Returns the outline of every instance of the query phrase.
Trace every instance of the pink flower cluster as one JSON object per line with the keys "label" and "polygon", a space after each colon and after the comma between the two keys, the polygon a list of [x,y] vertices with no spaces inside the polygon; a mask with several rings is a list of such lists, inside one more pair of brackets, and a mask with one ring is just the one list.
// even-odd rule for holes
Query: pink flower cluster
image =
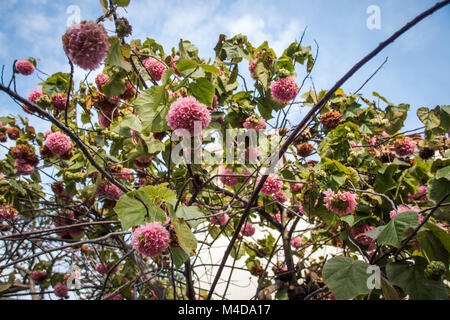
{"label": "pink flower cluster", "polygon": [[117,186],[109,182],[102,181],[99,185],[97,192],[97,195],[101,196],[109,200],[117,201],[122,195],[124,193]]}
{"label": "pink flower cluster", "polygon": [[177,55],[175,55],[175,56],[171,58],[171,66],[174,70],[175,73],[179,78],[181,75],[177,69],[176,70],[176,65],[178,61],[181,58]]}
{"label": "pink flower cluster", "polygon": [[375,227],[365,224],[359,225],[361,226],[351,228],[350,230],[350,234],[353,239],[359,243],[365,245],[369,245],[373,243],[374,239],[364,234],[369,231],[375,229]]}
{"label": "pink flower cluster", "polygon": [[298,236],[291,239],[291,246],[296,249],[298,249],[302,247],[302,240],[300,236]]}
{"label": "pink flower cluster", "polygon": [[302,183],[293,183],[289,185],[291,190],[291,191],[295,192],[299,192],[302,189],[303,185]]}
{"label": "pink flower cluster", "polygon": [[286,104],[297,96],[299,89],[293,77],[287,77],[285,78],[281,78],[276,81],[272,81],[271,85],[271,89],[272,95],[275,99],[281,102]]}
{"label": "pink flower cluster", "polygon": [[408,202],[413,202],[418,200],[422,201],[426,201],[428,200],[426,196],[427,191],[427,187],[423,185],[419,185],[418,187],[417,185],[418,191],[416,194],[413,194],[409,193],[408,196]]}
{"label": "pink flower cluster", "polygon": [[282,191],[280,190],[272,195],[272,197],[275,202],[282,203],[286,202],[288,199],[287,195]]}
{"label": "pink flower cluster", "polygon": [[[96,271],[103,275],[107,274],[112,267],[114,265],[112,264],[97,264],[97,266],[95,268]],[[112,269],[111,274],[113,274],[117,272],[118,271],[118,267],[117,266],[113,269]]]}
{"label": "pink flower cluster", "polygon": [[0,220],[4,219],[5,220],[10,220],[16,217],[18,214],[17,210],[16,210],[10,206],[7,206],[4,205],[0,206]]}
{"label": "pink flower cluster", "polygon": [[[272,195],[277,192],[281,190],[283,184],[282,180],[280,180],[278,175],[274,174],[270,174],[264,183],[263,188],[262,186],[261,193],[262,193],[266,195]],[[261,178],[258,178],[257,183],[258,184]]]}
{"label": "pink flower cluster", "polygon": [[163,226],[160,222],[152,222],[142,226],[140,226],[134,230],[132,237],[132,243],[134,248],[144,256],[154,257],[161,254],[168,248],[170,239],[170,234]]}
{"label": "pink flower cluster", "polygon": [[17,60],[15,63],[15,71],[23,75],[27,76],[33,74],[35,67],[31,61],[27,60]]}
{"label": "pink flower cluster", "polygon": [[[58,211],[58,215],[57,216],[53,218],[53,220],[55,227],[61,227],[70,225],[78,223],[78,219],[75,216],[74,212],[72,211],[65,212],[63,211]],[[58,234],[60,238],[69,239],[81,236],[84,232],[83,228],[75,227],[72,228],[63,230],[58,232]]]}
{"label": "pink flower cluster", "polygon": [[60,132],[55,132],[47,131],[45,135],[45,144],[47,148],[51,151],[53,155],[57,155],[60,156],[64,154],[69,151],[72,147],[72,144],[69,137],[64,134]]}
{"label": "pink flower cluster", "polygon": [[43,96],[43,92],[39,89],[34,89],[29,93],[28,97],[28,100],[33,103],[37,103],[36,102],[39,98]]}
{"label": "pink flower cluster", "polygon": [[281,213],[279,212],[277,213],[273,215],[272,215],[276,220],[277,222],[281,223]]}
{"label": "pink flower cluster", "polygon": [[[232,187],[238,184],[239,182],[239,178],[236,176],[222,176],[221,175],[220,180],[223,184],[227,186]],[[222,171],[223,172],[220,174],[226,175],[235,175],[235,174],[232,169],[226,168]]]}
{"label": "pink flower cluster", "polygon": [[[413,206],[399,205],[397,209],[397,212],[396,210],[392,210],[390,213],[390,218],[392,219],[400,213],[411,211],[419,213],[421,210],[417,205]],[[419,219],[419,223],[422,223],[425,218],[423,215],[420,214],[418,215]]]}
{"label": "pink flower cluster", "polygon": [[119,173],[118,177],[125,180],[134,180],[134,178],[133,171],[127,168],[122,168]]}
{"label": "pink flower cluster", "polygon": [[110,46],[109,38],[107,32],[103,26],[94,22],[82,21],[82,22],[71,25],[63,36],[62,38],[64,51],[68,57],[73,63],[86,70],[93,70],[97,69],[106,56]]}
{"label": "pink flower cluster", "polygon": [[54,294],[59,297],[63,298],[68,296],[68,287],[64,285],[60,282],[58,282],[54,287]]}
{"label": "pink flower cluster", "polygon": [[210,112],[206,105],[199,102],[193,97],[189,97],[182,97],[173,102],[168,113],[167,118],[168,124],[173,130],[182,129],[186,130],[192,135],[194,135],[194,126],[197,121],[200,125],[199,129],[204,130],[209,124],[211,120]]}
{"label": "pink flower cluster", "polygon": [[341,215],[345,215],[350,213],[355,210],[356,206],[356,201],[357,195],[349,192],[342,193],[340,192],[336,194],[330,189],[324,192],[325,196],[324,201],[326,204],[326,208],[335,213]]}
{"label": "pink flower cluster", "polygon": [[210,217],[210,221],[215,225],[219,225],[221,226],[225,225],[228,221],[229,220],[229,216],[225,213],[219,215]]}
{"label": "pink flower cluster", "polygon": [[265,119],[259,117],[255,114],[254,114],[247,118],[243,124],[243,127],[247,129],[258,130],[256,131],[264,129],[266,127],[266,123]]}
{"label": "pink flower cluster", "polygon": [[158,60],[152,57],[148,57],[150,58],[145,59],[142,63],[146,69],[147,69],[153,80],[157,81],[161,81],[162,76],[166,69],[165,65]]}
{"label": "pink flower cluster", "polygon": [[150,157],[143,158],[139,158],[134,160],[133,163],[134,167],[142,170],[146,168],[151,164],[153,157],[154,156],[148,156]]}
{"label": "pink flower cluster", "polygon": [[110,293],[105,296],[105,300],[123,300],[123,299],[122,295],[118,293],[116,294],[114,294]]}
{"label": "pink flower cluster", "polygon": [[404,156],[412,154],[416,148],[417,142],[409,138],[405,137],[405,138],[397,140],[394,142],[395,152],[400,156]]}
{"label": "pink flower cluster", "polygon": [[249,66],[249,68],[248,68],[251,75],[253,79],[257,79],[256,78],[254,74],[254,70],[256,66],[256,65],[258,62],[258,58],[257,58],[253,60]]}
{"label": "pink flower cluster", "polygon": [[47,276],[47,273],[45,271],[37,270],[38,271],[33,271],[31,276],[33,281],[36,281],[34,282],[39,283],[45,280]]}
{"label": "pink flower cluster", "polygon": [[51,103],[56,109],[61,111],[65,110],[65,107],[67,99],[67,95],[64,93],[59,93],[57,94],[53,94],[51,97]]}
{"label": "pink flower cluster", "polygon": [[249,237],[254,235],[255,231],[255,227],[250,222],[246,222],[242,227],[240,233],[244,236],[249,236]]}
{"label": "pink flower cluster", "polygon": [[110,78],[106,75],[102,73],[101,73],[99,74],[98,74],[95,80],[96,85],[98,90],[101,92],[103,92],[102,90],[102,86],[110,82]]}

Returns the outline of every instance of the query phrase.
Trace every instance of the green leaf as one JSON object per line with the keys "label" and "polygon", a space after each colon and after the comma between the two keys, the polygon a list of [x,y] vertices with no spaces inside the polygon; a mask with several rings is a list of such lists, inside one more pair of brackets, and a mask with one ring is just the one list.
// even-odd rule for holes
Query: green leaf
{"label": "green leaf", "polygon": [[411,300],[447,300],[448,297],[446,289],[442,281],[438,281],[428,280],[424,275],[424,271],[427,265],[426,259],[421,258],[416,258],[416,264],[412,265],[408,263],[388,263],[386,266],[386,271],[389,281],[393,284],[400,287],[409,295]]}
{"label": "green leaf", "polygon": [[441,240],[437,237],[430,231],[424,230],[418,233],[416,237],[419,242],[422,249],[425,253],[427,258],[431,261],[439,261],[443,262],[448,269],[449,257],[450,257],[448,252],[441,242]]}
{"label": "green leaf", "polygon": [[142,127],[144,128],[144,133],[155,132],[163,132],[170,129],[167,123],[166,117],[169,110],[169,106],[165,105],[168,97],[167,91],[161,86],[154,86],[142,92],[139,97],[135,100],[134,105],[136,112],[142,123]]}
{"label": "green leaf", "polygon": [[323,271],[323,277],[324,281],[331,290],[336,299],[343,300],[351,299],[361,294],[367,294],[370,290],[368,287],[367,282],[369,275],[366,271],[370,265],[364,262],[347,257],[336,257],[326,262]]}
{"label": "green leaf", "polygon": [[389,284],[386,280],[381,277],[381,287],[383,295],[383,296],[385,299],[386,300],[401,300],[401,298],[399,294],[395,288]]}
{"label": "green leaf", "polygon": [[43,93],[50,97],[54,94],[67,92],[68,90],[70,78],[70,74],[58,72],[54,74],[47,78],[48,79],[44,82],[38,84],[42,85],[42,89]]}
{"label": "green leaf", "polygon": [[439,116],[436,111],[432,110],[430,110],[426,107],[422,107],[417,110],[417,115],[422,122],[426,127],[427,131],[428,130],[438,127],[440,124],[440,120]]}
{"label": "green leaf", "polygon": [[164,222],[166,219],[166,214],[159,208],[162,203],[171,200],[176,199],[176,195],[171,191],[166,188],[159,186],[146,186],[137,190],[129,192],[120,198],[116,205],[115,210],[118,215],[124,230],[137,225],[141,225],[147,222],[151,222],[155,221]]}
{"label": "green leaf", "polygon": [[398,248],[402,245],[402,241],[407,238],[411,229],[417,228],[419,222],[418,213],[413,211],[406,211],[408,212],[403,212],[394,217],[394,219],[389,222],[382,231],[377,238],[378,244],[390,245]]}
{"label": "green leaf", "polygon": [[430,230],[439,240],[440,238],[441,243],[447,251],[448,252],[450,253],[450,234],[449,234],[438,226],[434,224],[428,222],[426,225],[426,228]]}
{"label": "green leaf", "polygon": [[220,70],[217,68],[213,66],[209,65],[201,65],[201,68],[206,72],[218,74],[220,73]]}
{"label": "green leaf", "polygon": [[190,74],[198,67],[198,65],[195,61],[188,59],[182,59],[178,61],[176,65],[176,68],[179,73],[184,76],[188,76]]}
{"label": "green leaf", "polygon": [[436,179],[444,178],[445,179],[450,180],[450,166],[447,166],[443,168],[438,170],[436,173]]}
{"label": "green leaf", "polygon": [[428,193],[428,198],[436,202],[438,202],[444,197],[445,197],[450,189],[450,181],[446,178],[441,178],[439,179],[433,179],[429,184],[430,188],[429,186],[427,193]]}
{"label": "green leaf", "polygon": [[123,94],[125,90],[126,89],[125,84],[122,80],[118,79],[112,79],[112,80],[102,86],[102,89],[106,96],[110,98]]}
{"label": "green leaf", "polygon": [[189,85],[190,88],[193,94],[199,101],[200,102],[208,106],[212,105],[213,98],[215,94],[215,88],[211,82],[204,78],[198,78],[194,84],[194,82]]}
{"label": "green leaf", "polygon": [[394,189],[397,185],[397,181],[393,178],[393,175],[397,172],[398,166],[397,164],[390,164],[390,165],[383,167],[378,171],[381,174],[377,174],[375,179],[374,186],[375,191],[379,192],[380,193],[385,193],[390,190]]}
{"label": "green leaf", "polygon": [[396,133],[397,132],[402,128],[403,124],[406,119],[408,110],[409,110],[410,106],[409,104],[401,104],[397,106],[389,105],[386,109],[386,117],[389,121],[387,126],[386,127],[386,132],[391,135]]}
{"label": "green leaf", "polygon": [[450,130],[450,105],[448,105],[440,107],[440,125],[444,131],[449,132]]}
{"label": "green leaf", "polygon": [[[176,214],[177,218],[189,219],[203,217],[204,215],[202,211],[196,206],[186,206],[182,204],[181,203],[177,209]],[[204,219],[200,219],[196,220],[188,221],[187,222],[191,227],[195,229],[198,225],[204,221]]]}
{"label": "green leaf", "polygon": [[106,58],[104,62],[109,65],[118,66],[129,72],[131,71],[131,64],[125,61],[122,55],[121,47],[119,38],[114,36],[109,38],[110,43],[110,47]]}
{"label": "green leaf", "polygon": [[119,5],[117,6],[126,7],[129,5],[130,1],[131,0],[112,0],[113,3]]}
{"label": "green leaf", "polygon": [[139,119],[136,115],[132,114],[127,114],[129,115],[124,116],[117,126],[113,129],[113,131],[119,133],[121,128],[129,128],[137,131],[140,132],[142,131],[142,127],[141,123]]}
{"label": "green leaf", "polygon": [[176,268],[177,269],[181,268],[181,267],[189,258],[189,256],[183,249],[179,248],[171,248],[169,249],[172,254],[173,260],[173,262]]}
{"label": "green leaf", "polygon": [[167,207],[168,207],[172,224],[174,227],[178,240],[180,247],[188,254],[195,253],[195,249],[197,248],[197,241],[194,235],[186,223],[183,218],[177,218],[176,214],[173,211],[173,206],[169,203]]}
{"label": "green leaf", "polygon": [[0,283],[0,294],[5,291],[9,289],[12,285],[11,283]]}

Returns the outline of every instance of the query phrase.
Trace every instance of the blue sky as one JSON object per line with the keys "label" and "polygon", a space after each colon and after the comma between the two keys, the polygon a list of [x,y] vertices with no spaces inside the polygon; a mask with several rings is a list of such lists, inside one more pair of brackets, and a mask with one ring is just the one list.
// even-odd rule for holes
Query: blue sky
{"label": "blue sky", "polygon": [[[200,56],[214,57],[213,49],[221,32],[230,36],[239,33],[245,34],[256,47],[266,39],[278,54],[294,40],[299,38],[304,28],[308,28],[303,44],[312,44],[315,39],[320,45],[319,59],[312,76],[317,90],[327,89],[364,55],[419,13],[432,6],[438,0],[385,0],[381,1],[349,0],[336,1],[326,0],[307,1],[303,0],[258,1],[238,0],[234,1],[204,0],[175,1],[165,0],[132,0],[126,14],[134,29],[133,38],[154,38],[165,47],[167,53],[181,38],[190,40],[199,47]],[[362,91],[368,98],[374,89],[394,104],[410,103],[414,111],[423,106],[431,107],[450,103],[450,81],[448,75],[450,64],[450,5],[436,13],[422,22],[370,62],[343,86],[344,91],[355,91],[388,56],[389,61]],[[93,20],[101,14],[100,1],[90,0],[0,0],[0,64],[6,64],[5,78],[10,77],[10,66],[14,60],[32,56],[39,59],[38,68],[49,74],[60,71],[69,72],[69,67],[62,48],[61,39],[72,13],[67,11],[72,4],[78,6],[82,20]],[[381,15],[381,30],[370,30],[365,26],[369,15],[365,12],[370,5],[379,5]],[[18,91],[25,96],[41,81],[35,73],[32,77],[18,77]],[[0,97],[0,115],[21,113],[18,107],[1,92]],[[415,115],[411,114],[407,122],[407,128],[417,127],[419,123]],[[84,76],[84,72],[76,67],[76,84]],[[292,120],[298,122],[304,110],[299,109]],[[33,122],[39,129],[43,124],[39,119],[33,118]],[[107,29],[112,30],[112,24],[106,23]],[[299,80],[304,76],[303,71],[299,73]],[[248,68],[244,61],[243,70]]]}

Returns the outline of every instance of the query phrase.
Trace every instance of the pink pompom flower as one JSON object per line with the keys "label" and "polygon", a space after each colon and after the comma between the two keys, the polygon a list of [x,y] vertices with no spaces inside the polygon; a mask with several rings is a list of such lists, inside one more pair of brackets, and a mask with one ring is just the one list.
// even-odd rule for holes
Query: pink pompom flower
{"label": "pink pompom flower", "polygon": [[[97,264],[97,266],[95,268],[96,271],[103,275],[107,274],[113,265],[111,264]],[[118,267],[116,266],[115,268],[111,270],[111,274],[113,274],[117,272],[118,271]]]}
{"label": "pink pompom flower", "polygon": [[153,157],[154,156],[148,156],[150,157],[143,158],[139,158],[134,160],[133,163],[134,167],[142,170],[146,168],[151,164]]}
{"label": "pink pompom flower", "polygon": [[102,73],[101,73],[97,75],[95,81],[97,88],[100,92],[104,92],[102,90],[102,86],[110,82],[110,78],[106,75]]}
{"label": "pink pompom flower", "polygon": [[278,191],[272,195],[272,197],[275,202],[282,203],[286,202],[288,199],[287,195],[282,191]]}
{"label": "pink pompom flower", "polygon": [[109,38],[106,29],[101,25],[94,22],[82,21],[83,22],[72,24],[66,31],[62,38],[64,51],[70,60],[75,64],[85,70],[94,70],[98,68],[106,56],[110,46]]}
{"label": "pink pompom flower", "polygon": [[[190,96],[188,97],[182,97],[173,102],[168,113],[167,118],[168,124],[173,130],[182,129],[186,130],[192,135],[194,135],[194,128],[196,124],[199,130],[204,130],[209,124],[211,120],[210,112],[206,105],[198,102],[194,97]],[[197,132],[198,135],[201,132]]]}
{"label": "pink pompom flower", "polygon": [[272,81],[271,85],[271,89],[272,95],[275,99],[281,102],[286,104],[292,100],[297,96],[299,89],[293,77],[287,77],[285,78],[281,78],[276,81]]}
{"label": "pink pompom flower", "polygon": [[335,213],[341,215],[345,215],[350,213],[354,211],[356,207],[356,201],[357,195],[349,192],[342,193],[340,192],[336,194],[330,189],[324,192],[325,196],[324,201],[326,204],[326,208]]}
{"label": "pink pompom flower", "polygon": [[[222,172],[221,174],[225,175],[229,175],[227,176],[222,176],[220,177],[220,181],[225,185],[231,187],[232,187],[238,184],[239,183],[239,179],[231,169],[227,168],[225,168]],[[230,176],[233,175],[235,176]]]}
{"label": "pink pompom flower", "polygon": [[302,247],[302,240],[300,236],[298,236],[291,239],[291,246],[296,249],[298,249]]}
{"label": "pink pompom flower", "polygon": [[418,200],[422,201],[426,201],[428,200],[426,196],[427,191],[427,187],[423,185],[419,185],[418,187],[417,185],[418,191],[418,192],[414,194],[409,193],[408,196],[408,202],[413,202]]}
{"label": "pink pompom flower", "polygon": [[[278,175],[274,174],[270,174],[267,178],[260,192],[266,195],[271,195],[280,191],[283,185],[283,184],[282,180],[280,180]],[[258,178],[257,183],[258,185],[261,178]]]}
{"label": "pink pompom flower", "polygon": [[17,210],[15,209],[10,206],[2,205],[4,206],[0,206],[0,220],[11,220],[15,218],[18,214]]}
{"label": "pink pompom flower", "polygon": [[[421,210],[417,205],[413,206],[401,205],[399,205],[397,209],[397,212],[396,210],[392,210],[390,213],[390,218],[392,219],[400,213],[406,212],[410,211],[419,213]],[[419,219],[419,223],[422,223],[425,218],[423,215],[420,214],[418,215]]]}
{"label": "pink pompom flower", "polygon": [[258,62],[258,58],[257,58],[253,60],[249,66],[249,68],[248,68],[251,75],[253,79],[256,79],[256,75],[255,77],[254,72],[256,66]]}
{"label": "pink pompom flower", "polygon": [[68,287],[59,282],[54,286],[54,292],[56,296],[63,298],[68,296]]}
{"label": "pink pompom flower", "polygon": [[105,296],[105,300],[123,300],[123,299],[122,295],[118,293],[116,294],[114,294],[110,293]]}
{"label": "pink pompom flower", "polygon": [[19,73],[26,76],[33,74],[35,67],[33,63],[31,61],[27,60],[17,60],[15,64],[15,71]]}
{"label": "pink pompom flower", "polygon": [[291,191],[295,192],[299,192],[302,189],[303,185],[302,183],[293,183],[289,185],[291,190]]}
{"label": "pink pompom flower", "polygon": [[257,130],[258,131],[264,129],[266,126],[266,122],[264,118],[261,118],[256,115],[257,114],[252,114],[251,116],[247,118],[243,124],[243,127],[247,129]]}
{"label": "pink pompom flower", "polygon": [[122,168],[119,173],[119,178],[126,180],[134,180],[134,178],[133,171],[127,168]]}
{"label": "pink pompom flower", "polygon": [[365,245],[369,245],[373,243],[374,239],[366,235],[365,234],[365,233],[374,229],[376,228],[374,226],[370,226],[366,224],[363,224],[357,227],[352,227],[350,230],[350,234],[353,239],[359,243]]}
{"label": "pink pompom flower", "polygon": [[36,102],[39,98],[43,96],[43,94],[41,90],[39,89],[34,89],[29,93],[28,98],[28,100],[33,103],[37,103]]}
{"label": "pink pompom flower", "polygon": [[166,69],[166,66],[158,60],[152,57],[148,57],[150,58],[145,59],[142,63],[146,69],[147,69],[153,80],[157,81],[161,81],[162,76]]}
{"label": "pink pompom flower", "polygon": [[99,185],[97,192],[97,195],[101,196],[109,200],[117,201],[122,195],[124,193],[117,186],[109,182],[102,181]]}
{"label": "pink pompom flower", "polygon": [[221,226],[225,225],[228,221],[229,220],[229,216],[225,213],[223,213],[218,215],[210,217],[210,221],[215,225],[219,225]]}
{"label": "pink pompom flower", "polygon": [[417,145],[417,142],[409,138],[405,137],[406,138],[396,140],[394,144],[395,152],[396,152],[398,156],[404,156],[409,155],[413,153]]}
{"label": "pink pompom flower", "polygon": [[170,234],[163,226],[160,222],[152,222],[139,227],[134,230],[132,237],[132,243],[134,248],[144,256],[154,257],[161,254],[168,248],[170,239]]}
{"label": "pink pompom flower", "polygon": [[21,175],[29,175],[33,173],[35,169],[35,166],[31,165],[32,164],[27,163],[27,161],[23,159],[15,159],[14,164],[15,169],[16,169],[18,174]]}
{"label": "pink pompom flower", "polygon": [[249,236],[249,237],[254,235],[255,231],[255,227],[250,222],[246,222],[242,227],[241,230],[241,234],[244,236]]}
{"label": "pink pompom flower", "polygon": [[51,104],[57,109],[61,111],[65,110],[66,103],[67,99],[67,95],[64,93],[59,93],[57,94],[53,94],[51,97]]}
{"label": "pink pompom flower", "polygon": [[60,132],[51,132],[51,131],[46,133],[45,144],[47,148],[51,151],[53,155],[57,155],[60,156],[64,154],[72,148],[72,144],[69,137],[64,134]]}
{"label": "pink pompom flower", "polygon": [[103,127],[105,128],[109,128],[111,124],[111,120],[106,117],[103,113],[99,113],[98,120],[99,120],[99,124]]}
{"label": "pink pompom flower", "polygon": [[34,282],[39,283],[45,280],[47,276],[47,274],[46,272],[41,270],[36,270],[38,271],[33,271],[31,276],[33,281],[36,281]]}

